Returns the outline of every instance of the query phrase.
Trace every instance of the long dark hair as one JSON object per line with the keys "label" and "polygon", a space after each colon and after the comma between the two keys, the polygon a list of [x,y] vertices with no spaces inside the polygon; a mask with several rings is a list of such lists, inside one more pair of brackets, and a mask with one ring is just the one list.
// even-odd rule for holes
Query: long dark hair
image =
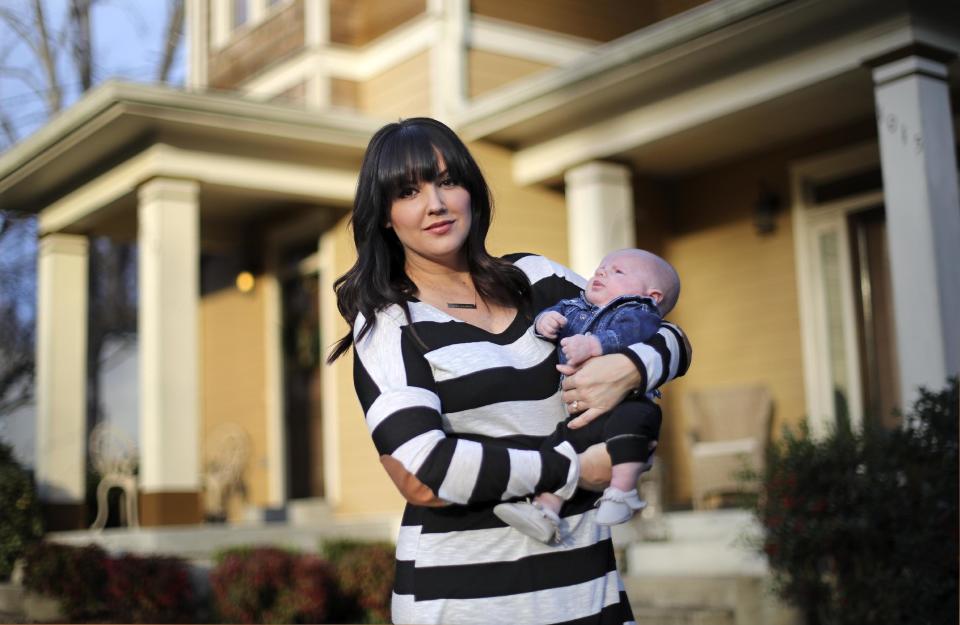
{"label": "long dark hair", "polygon": [[486,250],[485,239],[491,223],[492,199],[486,181],[468,149],[452,130],[439,121],[429,118],[410,118],[386,125],[373,136],[368,146],[361,166],[351,219],[358,259],[353,267],[335,281],[334,286],[339,311],[351,328],[333,347],[326,362],[331,363],[346,352],[354,342],[353,327],[358,315],[362,314],[365,321],[356,338],[361,338],[375,325],[375,313],[393,304],[401,305],[409,321],[410,314],[407,302],[417,294],[417,288],[405,271],[403,247],[393,230],[386,227],[392,203],[403,188],[436,180],[439,173],[437,154],[442,155],[450,176],[470,193],[472,217],[470,230],[464,245],[469,271],[479,294],[483,299],[524,312],[530,300],[530,284],[524,273],[509,262],[491,256]]}

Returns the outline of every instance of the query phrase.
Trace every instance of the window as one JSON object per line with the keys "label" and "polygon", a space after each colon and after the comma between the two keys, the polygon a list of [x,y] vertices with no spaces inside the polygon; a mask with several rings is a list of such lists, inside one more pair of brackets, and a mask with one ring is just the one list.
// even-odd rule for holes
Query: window
{"label": "window", "polygon": [[855,428],[869,422],[892,428],[898,423],[892,412],[899,404],[899,383],[896,371],[895,336],[889,266],[885,241],[886,230],[877,149],[875,144],[799,164],[793,168],[795,244],[798,269],[807,411],[812,432],[822,434],[840,419],[848,418]]}

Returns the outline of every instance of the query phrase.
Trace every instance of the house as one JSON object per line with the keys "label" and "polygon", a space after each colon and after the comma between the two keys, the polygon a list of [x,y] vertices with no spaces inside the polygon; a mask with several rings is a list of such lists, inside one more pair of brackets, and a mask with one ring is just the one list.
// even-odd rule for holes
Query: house
{"label": "house", "polygon": [[399,117],[430,115],[448,122],[468,141],[490,181],[497,205],[490,246],[495,253],[533,250],[588,273],[605,251],[635,244],[661,253],[679,269],[684,291],[672,318],[691,336],[696,355],[690,374],[666,388],[661,454],[668,507],[688,507],[691,497],[683,397],[694,390],[761,383],[774,397],[776,427],[808,421],[815,433],[827,429],[842,411],[856,422],[885,418],[910,402],[918,385],[937,387],[960,368],[960,216],[956,153],[956,126],[960,16],[956,3],[883,0],[603,0],[192,0],[187,3],[188,83],[185,89],[105,83],[0,158],[0,203],[39,216],[37,475],[51,528],[78,528],[84,519],[86,297],[88,236],[105,235],[138,243],[140,520],[146,527],[200,522],[204,444],[222,424],[240,425],[250,436],[252,455],[244,475],[249,504],[269,510],[299,499],[323,499],[340,519],[393,518],[402,502],[379,465],[352,389],[350,358],[323,367],[324,349],[345,332],[330,287],[355,259],[347,220],[362,152],[375,129]]}

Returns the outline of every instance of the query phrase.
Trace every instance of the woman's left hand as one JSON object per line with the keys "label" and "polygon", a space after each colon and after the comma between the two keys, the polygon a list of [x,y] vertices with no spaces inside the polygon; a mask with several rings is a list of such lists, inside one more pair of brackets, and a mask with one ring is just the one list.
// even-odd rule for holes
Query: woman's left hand
{"label": "woman's left hand", "polygon": [[612,354],[593,358],[577,368],[566,365],[558,365],[558,369],[565,377],[562,384],[562,401],[567,404],[571,414],[581,413],[578,417],[570,421],[568,426],[573,429],[584,426],[599,416],[609,411],[618,404],[633,390],[641,384],[642,376],[630,358],[621,354]]}

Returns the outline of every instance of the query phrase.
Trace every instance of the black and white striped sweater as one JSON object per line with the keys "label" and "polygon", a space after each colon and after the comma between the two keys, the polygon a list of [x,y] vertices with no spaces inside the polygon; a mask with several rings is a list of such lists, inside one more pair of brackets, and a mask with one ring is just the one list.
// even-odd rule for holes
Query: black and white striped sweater
{"label": "black and white striped sweater", "polygon": [[[399,623],[625,623],[633,620],[615,565],[608,530],[593,523],[594,494],[576,490],[577,473],[573,450],[567,442],[552,451],[539,451],[539,443],[566,416],[560,398],[555,345],[535,337],[530,320],[520,313],[504,331],[496,335],[454,318],[428,304],[410,301],[410,322],[398,305],[379,312],[373,329],[355,345],[354,382],[378,453],[393,457],[451,507],[431,508],[407,505],[397,545],[397,577],[393,600],[393,621]],[[495,502],[545,491],[572,497],[562,512],[571,530],[569,539],[561,546],[543,545],[504,525],[491,513]],[[650,343],[631,346],[626,354],[637,364],[648,391],[685,372],[690,358],[678,328],[665,322]],[[583,279],[550,260],[533,254],[508,257],[529,277],[536,311],[577,294],[584,286]],[[361,316],[354,325],[357,332],[365,321]]]}

